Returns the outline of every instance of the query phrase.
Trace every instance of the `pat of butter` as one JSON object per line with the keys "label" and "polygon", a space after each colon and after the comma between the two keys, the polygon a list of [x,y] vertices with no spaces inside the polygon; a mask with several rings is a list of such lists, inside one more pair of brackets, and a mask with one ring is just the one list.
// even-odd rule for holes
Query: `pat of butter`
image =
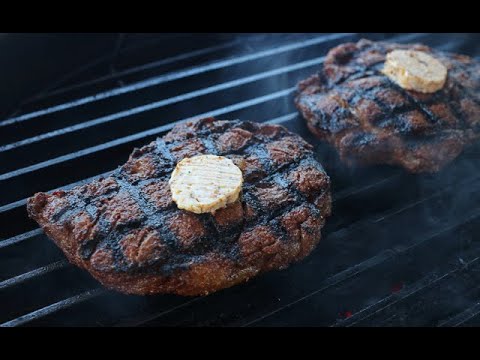
{"label": "pat of butter", "polygon": [[243,179],[241,170],[229,159],[225,157],[213,155],[201,155],[184,159],[178,163],[170,178],[169,183],[173,201],[177,204],[178,208],[190,211],[198,214],[203,213],[212,212],[227,205],[237,200],[242,189]]}
{"label": "pat of butter", "polygon": [[409,50],[395,50],[387,54],[384,66],[383,73],[403,88],[409,90],[413,90],[424,93],[432,93],[438,91],[444,86],[447,76],[447,68],[438,60],[427,53],[421,51]]}

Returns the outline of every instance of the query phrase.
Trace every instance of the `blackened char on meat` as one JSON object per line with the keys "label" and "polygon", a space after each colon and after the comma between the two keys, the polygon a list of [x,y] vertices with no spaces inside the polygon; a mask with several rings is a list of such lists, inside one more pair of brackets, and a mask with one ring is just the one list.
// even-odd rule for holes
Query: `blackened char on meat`
{"label": "blackened char on meat", "polygon": [[[329,178],[315,158],[310,145],[281,126],[238,121],[216,121],[213,117],[178,125],[165,136],[133,152],[127,162],[110,176],[67,191],[56,191],[51,194],[38,193],[28,200],[28,214],[41,225],[47,235],[60,247],[71,262],[87,270],[106,287],[133,294],[174,293],[184,295],[205,294],[243,282],[263,271],[284,268],[308,255],[320,239],[320,231],[331,208]],[[213,214],[196,214],[178,209],[171,199],[168,180],[177,162],[184,158],[206,153],[227,156],[243,170],[244,181],[242,198]]]}
{"label": "blackened char on meat", "polygon": [[[306,120],[309,128],[316,136],[331,143],[338,151],[341,159],[349,165],[358,164],[384,164],[399,165],[411,172],[436,172],[459,155],[465,147],[479,138],[480,122],[480,63],[470,57],[437,51],[420,44],[408,45],[362,40],[356,43],[346,43],[330,50],[320,72],[299,83],[296,105]],[[444,88],[434,93],[427,94],[403,89],[381,73],[387,53],[395,49],[412,49],[429,53],[441,61],[448,68],[448,77]]]}

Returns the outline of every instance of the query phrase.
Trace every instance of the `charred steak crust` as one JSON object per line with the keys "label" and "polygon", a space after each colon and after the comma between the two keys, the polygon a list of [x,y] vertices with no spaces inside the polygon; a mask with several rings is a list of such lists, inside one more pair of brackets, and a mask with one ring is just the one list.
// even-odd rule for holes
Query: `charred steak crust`
{"label": "charred steak crust", "polygon": [[[466,146],[478,140],[480,127],[480,63],[466,56],[437,51],[421,44],[407,45],[361,40],[356,43],[346,43],[330,50],[320,72],[299,83],[295,104],[305,119],[309,128],[316,136],[329,142],[336,148],[342,161],[348,164],[384,164],[399,165],[411,172],[435,172],[457,157]],[[448,68],[448,76],[445,86],[435,93],[427,94],[402,89],[381,72],[387,53],[396,49],[412,49],[429,53],[441,61]]]}
{"label": "charred steak crust", "polygon": [[[184,295],[206,294],[244,281],[264,271],[284,268],[308,255],[320,239],[320,231],[331,208],[330,181],[321,165],[314,157],[311,146],[298,136],[287,131],[284,127],[237,121],[217,121],[212,117],[176,126],[165,136],[139,149],[135,149],[127,162],[110,176],[69,190],[35,194],[27,203],[28,215],[38,222],[50,238],[63,250],[69,261],[87,270],[106,287],[133,294],[174,293]],[[244,182],[241,199],[212,214],[196,214],[178,209],[171,199],[168,180],[177,162],[184,158],[206,153],[227,156],[243,171]]]}

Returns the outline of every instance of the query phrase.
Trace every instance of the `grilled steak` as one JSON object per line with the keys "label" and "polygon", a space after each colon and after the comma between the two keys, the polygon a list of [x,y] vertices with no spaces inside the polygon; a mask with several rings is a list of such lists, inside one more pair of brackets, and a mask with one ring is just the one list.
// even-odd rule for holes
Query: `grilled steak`
{"label": "grilled steak", "polygon": [[[328,177],[305,141],[280,126],[237,121],[219,121],[209,118],[178,125],[167,135],[139,149],[135,149],[127,162],[110,176],[67,191],[56,191],[51,194],[38,193],[28,200],[28,212],[61,249],[72,263],[87,270],[105,286],[127,293],[138,294],[173,293],[184,295],[205,294],[240,283],[264,271],[284,268],[308,255],[320,239],[320,231],[331,209],[331,200]],[[242,170],[244,179],[241,197],[237,201],[213,213],[197,214],[179,209],[172,200],[168,184],[169,177],[177,162],[184,158],[207,153],[228,157]]]}
{"label": "grilled steak", "polygon": [[[356,43],[347,43],[331,49],[320,72],[299,83],[295,104],[307,121],[309,129],[317,136],[329,142],[338,150],[341,159],[349,165],[358,164],[383,164],[399,165],[411,172],[435,172],[457,157],[465,147],[478,139],[480,127],[480,63],[468,57],[437,51],[423,45],[408,45],[362,40]],[[448,75],[445,86],[435,93],[422,93],[403,89],[381,72],[387,53],[396,49],[413,49],[431,54],[447,67]]]}

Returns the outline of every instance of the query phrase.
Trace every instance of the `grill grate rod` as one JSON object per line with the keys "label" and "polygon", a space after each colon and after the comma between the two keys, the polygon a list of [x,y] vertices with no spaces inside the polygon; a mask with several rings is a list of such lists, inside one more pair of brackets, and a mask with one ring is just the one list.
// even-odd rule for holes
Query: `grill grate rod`
{"label": "grill grate rod", "polygon": [[[430,274],[416,282],[407,288],[395,294],[390,295],[367,307],[358,312],[351,317],[341,322],[340,325],[349,324],[346,326],[350,326],[373,315],[379,311],[384,309],[400,301],[430,285],[438,282],[446,277],[446,275],[450,276],[451,274],[459,271],[459,270],[476,262],[480,258],[476,258],[468,262],[467,262],[441,276],[437,276],[433,282]],[[444,233],[455,229],[463,224],[470,222],[480,217],[480,211],[475,211],[473,214],[462,220],[446,226],[440,230],[434,231],[429,235],[424,237],[419,241],[406,247],[394,249],[397,255],[402,255],[423,244],[430,241]],[[387,302],[392,299],[397,299],[393,302],[389,303]],[[382,305],[387,303],[387,305],[380,307]]]}
{"label": "grill grate rod", "polygon": [[107,292],[105,289],[99,288],[97,289],[89,290],[85,292],[71,297],[47,306],[22,316],[4,323],[0,324],[0,327],[13,327],[22,325],[31,321],[45,316],[63,309],[67,308],[73,304],[78,304],[85,301],[92,299],[101,295]]}
{"label": "grill grate rod", "polygon": [[[435,283],[456,272],[460,271],[464,265],[437,277],[432,283],[431,275],[427,276],[414,284],[417,285],[403,290],[398,293],[390,295],[381,300],[375,304],[367,307],[340,323],[334,324],[334,326],[343,325],[348,322],[350,327],[358,321],[367,318],[380,311],[416,293],[422,289]],[[355,273],[355,275],[368,269],[374,266],[366,266],[371,262],[375,262],[375,266],[380,264],[393,257],[395,257],[431,240],[440,235],[456,228],[467,222],[480,217],[480,211],[476,212],[467,218],[445,227],[428,236],[422,236],[421,240],[405,248],[400,251],[392,249],[388,249],[377,255],[332,277],[336,277],[346,273],[341,277],[342,281],[351,277],[347,271],[353,271],[358,265],[361,269]],[[283,310],[307,299],[330,287],[339,283],[341,281],[337,281],[327,287],[325,286],[279,308],[244,325],[249,326],[257,322],[273,315]],[[377,309],[375,308],[391,299],[397,299],[389,304]],[[365,316],[361,317],[360,313],[367,312],[372,309],[376,310]],[[469,266],[478,261],[478,257],[467,263]]]}
{"label": "grill grate rod", "polygon": [[[2,241],[0,241],[0,249],[7,247],[43,234],[43,230],[40,228],[38,228],[33,230],[10,238]],[[49,191],[54,191],[60,189],[66,190],[93,180],[103,176],[107,176],[113,171],[110,171],[64,186],[59,187]],[[266,121],[266,123],[274,123],[278,124],[294,119],[297,115],[297,113],[291,113]],[[10,285],[15,283],[12,279],[19,278],[27,274],[23,274],[8,280],[4,281],[4,283],[9,282]],[[38,272],[38,275],[44,275],[39,268],[28,273]],[[16,203],[23,202],[25,204],[27,199],[24,199]],[[2,283],[0,283],[0,291],[2,288]],[[54,265],[52,263],[46,267]],[[32,278],[32,276],[29,276],[28,279]]]}
{"label": "grill grate rod", "polygon": [[3,290],[11,286],[14,286],[22,283],[26,281],[34,278],[39,277],[53,271],[66,267],[70,263],[66,260],[62,260],[55,262],[28,272],[14,277],[4,281],[0,282],[0,290]]}
{"label": "grill grate rod", "polygon": [[53,96],[58,95],[87,86],[97,84],[103,81],[110,80],[122,77],[122,76],[134,74],[142,71],[154,69],[154,68],[180,61],[189,59],[200,55],[204,55],[232,47],[239,44],[240,40],[234,40],[218,45],[199,49],[173,56],[160,60],[147,63],[142,65],[108,74],[94,79],[77,84],[63,87],[57,90],[55,90],[33,97],[23,104],[27,104]]}
{"label": "grill grate rod", "polygon": [[[364,220],[361,220],[351,225],[351,227],[358,227],[370,220],[368,219]],[[333,233],[332,233],[328,236],[333,236],[337,233],[343,231],[343,227],[342,229],[338,230]],[[371,187],[363,187],[357,190],[360,191],[361,191],[365,189],[369,189]],[[352,191],[350,191],[350,194],[356,194],[356,192]],[[147,320],[148,321],[152,320],[150,316],[149,316]],[[404,207],[403,210],[407,210],[408,208],[409,207]],[[381,218],[383,219],[387,219],[388,217],[386,216],[384,217]],[[399,213],[397,212],[391,214],[393,217],[393,215]],[[381,181],[376,184],[384,183]],[[416,205],[419,202],[415,202]],[[380,256],[382,254],[380,254],[376,256]],[[390,177],[393,178],[394,178],[394,176]],[[160,312],[163,313],[164,313],[164,311]],[[443,189],[446,190],[446,189],[447,188]],[[335,199],[334,202],[336,201]],[[160,316],[162,315],[157,315]]]}
{"label": "grill grate rod", "polygon": [[180,120],[151,129],[147,130],[98,145],[65,155],[48,160],[29,166],[5,173],[0,175],[0,181],[6,180],[44,168],[97,152],[113,147],[124,144],[150,136],[156,135],[169,130],[175,125],[184,122],[204,117],[217,116],[249,107],[272,100],[290,95],[295,91],[295,86],[290,88],[252,99],[207,112],[185,119]]}
{"label": "grill grate rod", "polygon": [[[40,229],[37,229],[15,236],[5,240],[0,241],[0,249],[17,243],[31,238],[42,234],[44,232]],[[61,189],[66,190],[73,188],[73,187],[81,185],[99,178],[101,177],[105,177],[111,174],[113,170],[97,175],[66,185],[64,185],[48,191],[49,192]],[[299,115],[296,113],[291,113],[266,121],[266,123],[279,124],[295,119]],[[20,200],[0,207],[0,213],[8,211],[26,205],[27,198]]]}
{"label": "grill grate rod", "polygon": [[[46,191],[49,192],[54,191],[62,189],[67,190],[99,178],[109,176],[112,172],[112,170],[98,175],[93,176],[67,185],[63,185],[53,189]],[[25,205],[28,198],[24,198],[15,202],[0,206],[0,213],[10,211],[14,209]],[[281,124],[295,119],[298,115],[298,113],[291,113],[273,119],[266,122],[272,124]],[[358,192],[353,188],[349,188],[333,195],[338,199],[342,199],[350,195],[350,192]],[[381,180],[377,183],[367,185],[362,191],[368,188],[377,186],[384,182],[392,181],[394,177],[398,177],[402,174],[400,172],[390,177]],[[2,247],[2,243],[6,241],[0,242],[0,248]],[[13,240],[12,238],[8,240]],[[21,234],[20,236],[25,234]]]}
{"label": "grill grate rod", "polygon": [[[401,171],[398,173],[393,175],[382,179],[372,184],[367,185],[362,187],[354,187],[346,189],[343,191],[333,195],[332,204],[339,200],[341,200],[349,196],[355,195],[390,182],[394,181],[402,175]],[[20,242],[25,241],[38,236],[43,235],[43,231],[41,228],[37,228],[37,229],[18,235],[2,241],[0,241],[0,249],[16,244]],[[87,182],[93,179],[99,178],[101,176],[106,176],[112,172],[108,172],[90,178],[82,181],[48,191],[48,192],[53,191],[59,189],[68,189],[79,185]],[[269,123],[274,123],[274,121],[280,121],[282,118],[289,119],[293,116],[287,114],[286,116],[280,117],[268,122]],[[20,201],[26,202],[26,199]]]}
{"label": "grill grate rod", "polygon": [[[6,173],[0,175],[0,181],[14,177],[17,173],[17,170],[19,175],[28,172],[32,171],[37,170],[37,167],[39,164],[35,164],[28,167],[23,168],[19,169]],[[40,163],[41,164],[39,168],[45,168],[47,163],[48,165],[48,159],[47,161]],[[4,211],[4,207],[10,205],[6,204],[8,205],[0,206],[0,212]],[[143,133],[147,133],[147,134],[143,136],[148,136],[148,130],[147,131]],[[138,138],[132,138],[134,139],[128,141],[133,141],[137,139]],[[134,136],[140,134],[138,133],[133,135],[131,136]],[[71,160],[67,156],[66,160]],[[116,146],[114,143],[112,146]],[[101,151],[104,148],[100,148]],[[67,154],[66,156],[70,155],[71,154]],[[183,120],[179,120],[179,122],[181,121]],[[57,159],[59,158],[54,158]],[[65,161],[65,157],[64,160]]]}
{"label": "grill grate rod", "polygon": [[296,112],[292,113],[290,113],[267,121],[267,123],[274,124],[280,124],[296,119],[299,114]]}
{"label": "grill grate rod", "polygon": [[[56,188],[55,189],[47,190],[47,192],[55,191],[60,189],[67,190],[99,178],[101,177],[105,177],[111,174],[113,170],[112,170],[105,172],[98,175],[94,175],[94,176],[71,183],[67,185],[63,185]],[[11,203],[1,206],[0,207],[0,214],[3,212],[9,211],[22,206],[26,205],[26,203],[28,198],[24,198],[24,199]],[[0,241],[0,249],[1,247],[2,241],[1,243]]]}
{"label": "grill grate rod", "polygon": [[[75,85],[64,87],[60,89],[45,93],[39,94],[27,100],[21,104],[23,106],[39,100],[80,88],[84,86],[92,85],[107,80],[112,79],[142,71],[151,69],[177,61],[184,60],[196,56],[205,54],[233,46],[240,41],[236,40],[216,46],[209,47],[178,55],[157,61],[152,62],[132,68],[110,74],[94,79]],[[426,33],[415,33],[399,36],[398,35],[397,40],[402,42],[411,41],[430,34]],[[0,128],[4,122],[5,121],[0,121]],[[6,121],[13,119],[9,116]],[[95,65],[92,63],[87,66]],[[349,34],[345,34],[347,37]]]}
{"label": "grill grate rod", "polygon": [[239,64],[264,57],[280,54],[280,53],[300,49],[333,40],[341,39],[354,34],[352,33],[341,33],[343,34],[323,35],[315,38],[278,47],[230,59],[218,61],[208,64],[155,77],[129,85],[117,88],[58,105],[49,108],[36,111],[5,120],[0,122],[0,127],[32,119],[44,115],[60,111],[123,94],[135,91],[160,84],[202,73]]}
{"label": "grill grate rod", "polygon": [[[376,223],[378,218],[382,221],[387,219],[420,204],[421,202],[426,201],[436,196],[443,194],[447,189],[458,185],[465,186],[475,181],[478,181],[479,177],[477,177],[465,181],[460,184],[452,184],[442,190],[438,191],[432,195],[426,197],[421,201],[415,201],[406,206],[400,208],[400,210],[394,211],[387,211],[385,215],[377,216],[370,217],[372,218],[360,220],[348,226],[348,229],[359,228],[367,223]],[[422,239],[416,243],[403,248],[392,248],[383,251],[392,251],[396,254],[401,254],[421,244],[434,238],[443,233],[472,220],[480,217],[480,211],[467,218],[455,224],[444,227],[441,231],[437,231],[433,234],[422,236]],[[346,227],[343,227],[329,234],[326,240],[327,242],[330,237],[343,233]],[[328,287],[319,289],[304,297],[299,300],[305,300],[331,286]],[[252,322],[256,322],[262,319],[274,314],[283,309],[278,309]],[[299,302],[297,299],[295,301],[285,305],[284,308],[291,306]],[[371,258],[372,261],[378,257],[384,256],[382,251],[381,253]],[[346,189],[345,193],[351,193],[351,189]],[[351,277],[343,277],[341,281],[346,280]],[[338,200],[344,196],[338,197],[333,196]],[[396,174],[388,178],[396,178]],[[380,180],[378,184],[382,183],[385,180]],[[364,268],[366,269],[359,271],[362,272],[370,267]],[[357,265],[356,265],[349,269],[354,269]],[[334,277],[346,271],[346,270],[334,276]],[[367,186],[361,189],[370,188]],[[336,285],[339,281],[331,285]],[[368,263],[369,260],[365,261]]]}
{"label": "grill grate rod", "polygon": [[456,327],[460,326],[471,319],[480,314],[480,302],[477,302],[476,304],[468,308],[464,311],[445,321],[440,323],[438,327]]}
{"label": "grill grate rod", "polygon": [[43,234],[43,230],[40,228],[38,228],[31,231],[23,233],[5,240],[0,241],[0,249],[13,245],[18,243],[32,238],[40,235]]}
{"label": "grill grate rod", "polygon": [[[20,275],[14,278],[4,281],[8,282],[8,286],[16,285],[15,280],[17,278],[21,278],[22,282],[26,280],[30,280],[36,277],[41,276],[51,271],[63,268],[64,266],[58,266],[58,268],[53,268],[48,271],[43,270],[47,267],[40,268],[32,271],[26,274]],[[357,191],[349,191],[349,193],[353,195],[366,189],[368,189],[372,186],[367,186],[365,187],[357,188]],[[353,225],[360,225],[360,223],[365,223],[365,220],[361,220]],[[65,266],[69,266],[68,262],[66,260],[58,261],[59,262],[65,261]],[[171,312],[168,310],[166,311],[162,311],[161,314],[165,314]],[[33,275],[27,276],[23,279],[24,275],[28,274],[32,274]],[[176,308],[184,306],[183,302],[182,304],[176,307]],[[150,315],[146,321],[152,320]],[[375,184],[380,184],[385,181],[380,181]],[[292,114],[285,116],[283,117],[291,117]],[[36,229],[41,233],[43,231],[40,229]],[[276,118],[271,120],[274,121],[280,118]],[[395,178],[395,176],[390,176],[391,179]],[[54,265],[52,263],[46,267]],[[25,240],[28,238],[24,238],[21,240]],[[73,301],[71,305],[75,304]],[[334,204],[336,200],[333,200]],[[160,317],[161,315],[156,314]],[[0,290],[2,289],[0,286]]]}
{"label": "grill grate rod", "polygon": [[168,314],[174,311],[178,310],[194,303],[200,300],[201,298],[202,297],[197,297],[195,298],[181,303],[166,310],[161,311],[158,313],[148,315],[144,317],[140,320],[138,318],[134,320],[127,320],[123,322],[120,324],[115,325],[115,327],[132,327],[139,326],[147,322]]}
{"label": "grill grate rod", "polygon": [[[424,197],[422,199],[411,202],[400,208],[385,212],[378,216],[374,216],[370,219],[366,219],[365,222],[369,221],[373,223],[377,223],[407,210],[428,200],[444,193],[454,186],[465,184],[466,185],[480,179],[480,177],[472,177],[474,178],[467,179],[458,184],[451,184]],[[403,176],[403,172],[399,171],[397,173],[365,186],[348,188],[338,193],[333,194],[333,203],[339,200],[342,200],[350,196],[355,195],[360,193],[393,181]],[[0,249],[32,238],[43,234],[43,232],[40,228],[16,236],[0,242]],[[267,121],[267,123],[279,122],[281,120],[286,121],[297,116],[293,113]],[[68,188],[72,188],[74,184],[69,184]],[[88,179],[80,181],[83,183],[89,180]],[[351,226],[356,226],[360,224],[355,223]],[[98,175],[91,178],[96,178],[101,175]],[[68,187],[62,187],[65,189]],[[339,226],[343,226],[341,223]]]}
{"label": "grill grate rod", "polygon": [[405,174],[400,170],[394,174],[371,184],[358,188],[353,186],[345,189],[337,193],[333,193],[333,201],[341,200],[353,195],[357,194],[357,193],[366,191],[380,186],[387,183],[392,182],[398,179]]}
{"label": "grill grate rod", "polygon": [[[453,275],[462,271],[466,267],[470,267],[478,263],[480,259],[480,257],[477,257],[467,262],[466,262],[447,272],[442,275],[438,276],[434,274],[430,274],[410,286],[406,289],[400,291],[399,293],[391,295],[381,300],[376,304],[374,306],[380,303],[382,304],[387,303],[387,304],[362,317],[358,318],[352,316],[349,320],[354,318],[354,322],[348,324],[347,326],[352,326],[359,322],[359,321],[367,319],[376,314],[384,310],[413,295],[418,293],[428,287],[434,286],[441,281]],[[395,299],[389,303],[390,299]],[[438,234],[434,236],[440,235]]]}
{"label": "grill grate rod", "polygon": [[[307,299],[312,296],[356,275],[372,267],[382,263],[397,254],[405,252],[412,248],[417,246],[426,241],[428,241],[444,232],[452,229],[460,225],[465,222],[480,216],[480,211],[471,216],[466,220],[448,226],[428,237],[422,237],[422,240],[408,247],[401,251],[396,251],[392,249],[385,249],[375,256],[338,273],[325,280],[320,288],[300,298],[248,323],[243,326],[248,326],[299,302]],[[17,319],[23,319],[25,317],[38,312],[39,316],[34,315],[23,321],[18,326],[56,311],[52,304],[46,307],[50,310],[44,314],[41,310],[45,308],[42,308]],[[60,310],[66,307],[75,305],[83,301],[82,299],[69,301],[69,305],[64,305],[62,301],[56,304],[63,304],[57,310]],[[351,225],[349,228],[358,227],[373,220],[371,219],[362,219]],[[156,317],[148,316],[145,322],[161,316],[170,312],[168,309],[159,313]],[[418,200],[403,208],[402,206],[402,212],[407,210],[413,206],[418,205]],[[381,216],[382,221],[399,213],[398,211],[390,212],[388,216]],[[342,228],[328,235],[328,237],[334,236],[345,229]],[[446,191],[448,187],[437,192],[437,195]],[[177,308],[188,305],[183,303],[175,307]],[[13,323],[15,319],[4,324]],[[432,198],[429,195],[425,200]],[[75,298],[75,297],[64,300],[65,301]],[[141,325],[140,321],[137,325]]]}
{"label": "grill grate rod", "polygon": [[[100,177],[105,177],[110,175],[113,170],[111,170],[101,174],[77,181],[67,185],[63,185],[53,189],[46,191],[49,192],[61,189],[66,190],[70,189],[76,186],[78,186],[96,179]],[[4,212],[10,211],[14,209],[26,205],[27,198],[19,200],[2,206],[0,206],[0,214]],[[272,121],[266,121],[273,124],[280,124],[294,119],[299,114],[295,113],[289,113],[291,114],[284,115],[271,120]],[[0,242],[0,249],[2,246],[2,242]],[[18,236],[25,235],[22,234]]]}
{"label": "grill grate rod", "polygon": [[0,146],[0,153],[45,140],[82,130],[102,124],[121,119],[129,116],[159,108],[176,103],[196,98],[205,95],[250,83],[263,79],[278,75],[287,73],[312,66],[319,65],[324,61],[324,56],[304,61],[291,65],[260,73],[220,84],[215,85],[151,103],[126,110],[77,124],[38,135],[12,143]]}
{"label": "grill grate rod", "polygon": [[381,252],[375,256],[340,272],[330,277],[323,281],[321,286],[316,290],[300,298],[264,315],[254,320],[242,325],[243,327],[247,327],[257,322],[273,315],[293,305],[305,300],[314,295],[324,291],[331,287],[336,285],[373,267],[380,264],[396,255],[392,249],[388,249]]}

